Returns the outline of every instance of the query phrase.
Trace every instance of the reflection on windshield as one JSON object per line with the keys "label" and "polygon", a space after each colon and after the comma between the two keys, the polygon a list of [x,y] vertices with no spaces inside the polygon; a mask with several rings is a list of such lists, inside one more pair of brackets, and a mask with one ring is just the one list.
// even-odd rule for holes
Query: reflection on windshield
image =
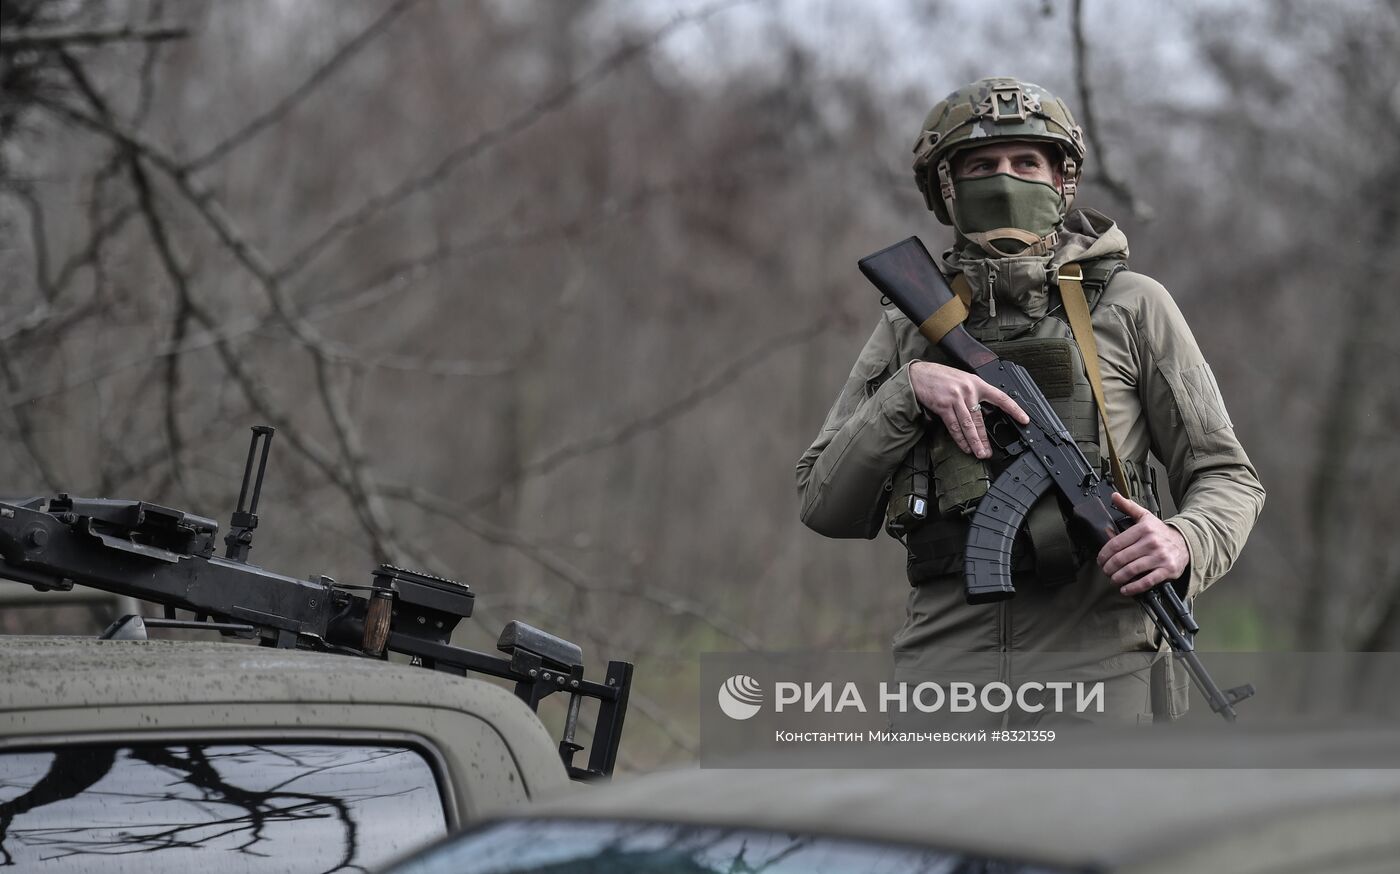
{"label": "reflection on windshield", "polygon": [[418,752],[403,748],[336,745],[181,744],[177,745],[65,747],[49,752],[0,753],[0,867],[47,872],[235,872],[360,872],[445,832],[445,818],[432,769]]}
{"label": "reflection on windshield", "polygon": [[852,841],[799,834],[650,823],[594,821],[526,820],[496,824],[464,835],[393,868],[388,874],[1013,874],[1064,874],[1061,870],[937,850]]}

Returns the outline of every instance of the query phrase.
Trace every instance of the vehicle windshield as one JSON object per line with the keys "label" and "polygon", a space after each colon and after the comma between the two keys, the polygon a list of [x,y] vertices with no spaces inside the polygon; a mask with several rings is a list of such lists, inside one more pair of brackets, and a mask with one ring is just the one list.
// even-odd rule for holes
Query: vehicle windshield
{"label": "vehicle windshield", "polygon": [[415,749],[378,745],[291,743],[247,744],[221,742],[161,745],[65,746],[50,750],[0,752],[0,870],[74,874],[98,871],[119,874],[220,874],[266,872],[362,872],[445,833],[447,820],[431,765]]}
{"label": "vehicle windshield", "polygon": [[431,848],[388,870],[385,874],[711,874],[760,871],[764,874],[1065,874],[1061,869],[934,849],[781,832],[625,821],[519,820],[498,823],[471,831]]}

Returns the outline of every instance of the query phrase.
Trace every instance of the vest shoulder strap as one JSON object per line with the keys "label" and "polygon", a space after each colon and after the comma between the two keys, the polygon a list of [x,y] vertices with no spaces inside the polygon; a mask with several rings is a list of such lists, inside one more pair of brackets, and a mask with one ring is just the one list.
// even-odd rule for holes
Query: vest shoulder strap
{"label": "vest shoulder strap", "polygon": [[1120,271],[1127,269],[1127,261],[1118,257],[1106,257],[1080,263],[1083,277],[1081,282],[1088,307],[1091,312],[1097,305],[1112,278]]}
{"label": "vest shoulder strap", "polygon": [[[1069,262],[1058,269],[1057,282],[1061,295],[1063,306],[1075,340],[1079,347],[1104,429],[1114,483],[1120,493],[1126,495],[1131,494],[1108,420],[1096,343],[1092,328],[1091,308],[1087,298],[1088,291],[1087,272],[1084,265]],[[1106,278],[1098,288],[1095,303],[1108,283]],[[1115,270],[1106,275],[1110,278]]]}

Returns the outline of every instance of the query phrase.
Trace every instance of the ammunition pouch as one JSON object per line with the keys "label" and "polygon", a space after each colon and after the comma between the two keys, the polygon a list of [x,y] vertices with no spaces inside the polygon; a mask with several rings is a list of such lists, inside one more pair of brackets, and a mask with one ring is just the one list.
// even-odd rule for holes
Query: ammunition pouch
{"label": "ammunition pouch", "polygon": [[[1010,569],[1014,575],[1031,575],[1042,585],[1054,586],[1067,583],[1075,578],[1084,565],[1095,558],[1095,552],[1079,547],[1070,534],[1056,495],[1052,492],[1042,497],[1032,508],[1014,542]],[[963,572],[969,516],[976,503],[966,513],[940,514],[930,513],[926,519],[914,521],[904,517],[904,528],[898,533],[908,552],[906,569],[909,585],[918,586],[953,574],[960,578]],[[1129,497],[1155,514],[1161,515],[1155,473],[1150,467],[1124,461],[1123,466],[1129,481]],[[910,504],[911,496],[894,497],[890,503]],[[893,534],[893,517],[888,525]]]}
{"label": "ammunition pouch", "polygon": [[[906,573],[910,585],[916,587],[936,580],[952,578],[961,580],[964,572],[964,554],[968,531],[968,522],[966,518],[958,516],[937,518],[909,533],[904,541],[907,550]],[[1011,568],[1013,575],[1031,574],[1037,570],[1028,535],[1024,528],[1016,537],[1012,553]]]}
{"label": "ammunition pouch", "polygon": [[991,481],[991,466],[986,462],[962,451],[944,428],[936,427],[929,429],[929,454],[932,465],[934,503],[940,516],[949,517],[963,517],[970,516],[983,495],[987,492]]}
{"label": "ammunition pouch", "polygon": [[933,484],[928,439],[922,439],[911,451],[890,482],[891,497],[886,510],[886,531],[897,539],[903,540],[908,532],[921,528],[935,512],[932,502]]}

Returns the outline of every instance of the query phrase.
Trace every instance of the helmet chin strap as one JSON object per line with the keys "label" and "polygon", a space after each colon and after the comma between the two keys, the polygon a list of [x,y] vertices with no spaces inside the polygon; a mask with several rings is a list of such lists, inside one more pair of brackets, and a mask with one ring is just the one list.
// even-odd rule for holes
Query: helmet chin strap
{"label": "helmet chin strap", "polygon": [[[1043,237],[1019,228],[999,228],[989,231],[962,234],[965,238],[996,257],[1005,258],[1020,256],[1043,256],[1051,253],[1058,239],[1058,232],[1052,231]],[[1000,239],[1011,239],[1025,244],[1025,248],[1018,252],[1007,252],[996,246],[991,241]]]}

